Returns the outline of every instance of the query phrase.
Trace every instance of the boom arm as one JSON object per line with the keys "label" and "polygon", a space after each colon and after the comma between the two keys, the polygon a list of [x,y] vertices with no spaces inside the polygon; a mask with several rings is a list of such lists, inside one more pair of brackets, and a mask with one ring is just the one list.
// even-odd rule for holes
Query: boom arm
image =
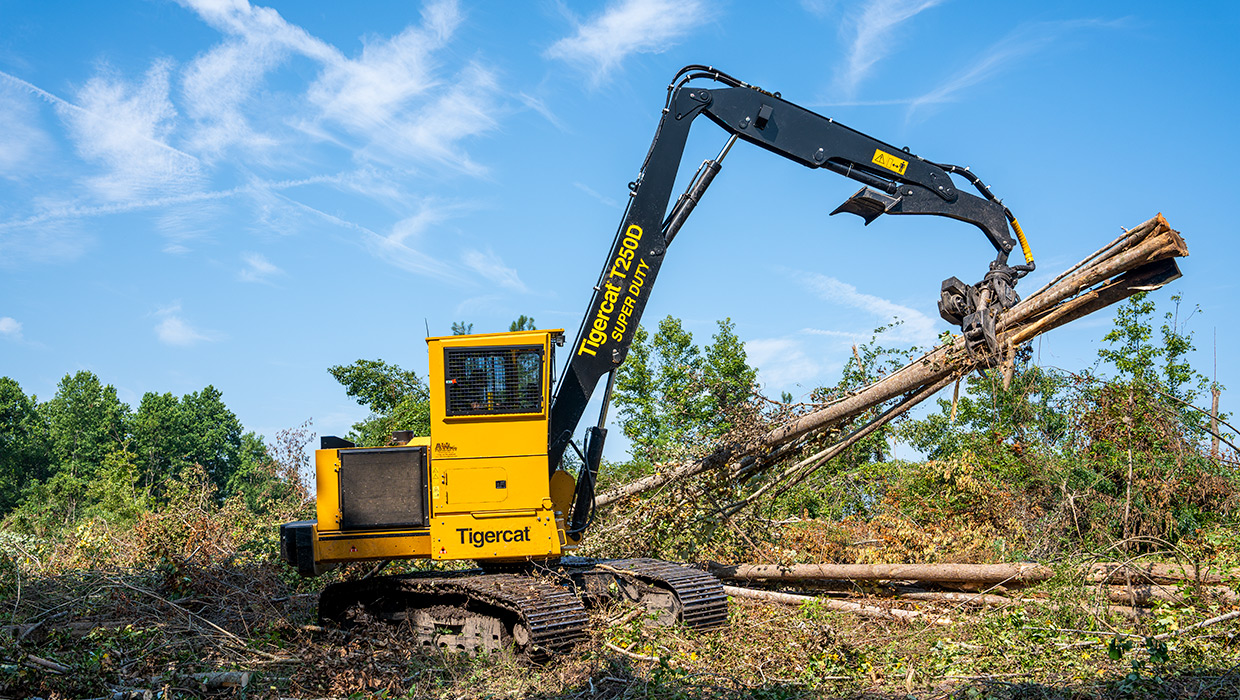
{"label": "boom arm", "polygon": [[[1014,281],[1032,269],[1032,258],[1013,216],[970,171],[959,167],[936,164],[868,136],[710,68],[690,65],[676,75],[652,145],[636,181],[630,184],[630,200],[571,352],[571,359],[557,387],[551,408],[549,439],[549,468],[556,469],[599,379],[617,368],[625,359],[668,246],[720,168],[720,162],[738,138],[811,168],[825,168],[866,185],[831,214],[846,212],[861,215],[867,224],[882,214],[944,216],[976,225],[999,253],[985,281],[971,288],[954,279],[944,283],[943,317],[965,325],[966,337],[973,322],[977,339],[984,338],[983,314],[989,313],[993,330],[993,303],[1006,308],[1015,303]],[[692,122],[703,114],[732,136],[717,159],[706,161],[669,214],[667,209]],[[1007,229],[1009,220],[1020,238],[1028,264],[1009,268],[1005,262],[1015,243]],[[602,444],[602,418],[589,435],[586,471]],[[959,173],[977,187],[982,197],[957,190],[948,173]],[[726,86],[713,90],[687,84],[697,78],[710,78]],[[949,283],[956,281],[949,304]]]}

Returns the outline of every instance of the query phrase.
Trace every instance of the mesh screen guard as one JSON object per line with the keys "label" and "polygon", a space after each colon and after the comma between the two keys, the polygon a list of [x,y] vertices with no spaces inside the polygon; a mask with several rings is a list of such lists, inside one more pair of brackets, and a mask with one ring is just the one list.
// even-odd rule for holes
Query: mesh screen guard
{"label": "mesh screen guard", "polygon": [[478,348],[445,348],[446,416],[504,414],[537,414],[543,411],[543,347],[539,345]]}

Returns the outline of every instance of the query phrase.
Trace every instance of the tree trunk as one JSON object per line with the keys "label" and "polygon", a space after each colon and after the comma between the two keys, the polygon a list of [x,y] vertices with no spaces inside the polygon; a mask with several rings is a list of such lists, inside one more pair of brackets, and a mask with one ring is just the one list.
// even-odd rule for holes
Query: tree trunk
{"label": "tree trunk", "polygon": [[[1185,243],[1160,214],[1115,240],[1003,314],[998,323],[999,347],[1015,348],[1043,333],[1122,300],[1135,293],[1166,284],[1180,276],[1173,259],[1189,254]],[[658,472],[598,495],[597,508],[739,460],[751,474],[755,465],[760,469],[776,461],[768,455],[814,432],[838,426],[882,404],[964,376],[975,369],[993,366],[1005,359],[997,357],[975,358],[967,352],[964,339],[958,336],[951,343],[939,347],[850,396],[774,428],[757,439],[740,444],[720,444],[712,454],[690,463],[660,465]]]}
{"label": "tree trunk", "polygon": [[883,580],[934,582],[964,582],[984,584],[1026,584],[1044,581],[1052,577],[1053,573],[1049,568],[1035,564],[802,564],[787,566],[746,564],[727,566],[711,565],[711,572],[720,579],[731,580],[795,582],[827,579],[836,579],[876,581]]}

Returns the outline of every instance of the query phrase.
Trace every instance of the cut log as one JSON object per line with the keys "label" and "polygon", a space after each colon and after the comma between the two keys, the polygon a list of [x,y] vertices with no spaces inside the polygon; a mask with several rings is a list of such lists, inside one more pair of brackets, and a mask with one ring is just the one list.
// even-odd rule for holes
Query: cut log
{"label": "cut log", "polygon": [[1218,585],[1223,583],[1225,575],[1233,579],[1240,579],[1240,572],[1227,572],[1188,564],[1138,563],[1097,563],[1090,565],[1086,576],[1087,580],[1094,583],[1128,583],[1129,578],[1134,583],[1194,582],[1206,585]]}
{"label": "cut log", "polygon": [[[1160,215],[1127,232],[1001,315],[997,327],[1000,348],[1015,348],[1041,334],[1138,293],[1166,284],[1180,276],[1174,258],[1189,255],[1185,242]],[[967,352],[964,339],[957,336],[952,342],[939,347],[876,382],[836,402],[785,423],[750,441],[720,445],[707,457],[688,463],[661,465],[658,472],[600,494],[595,504],[599,508],[711,469],[733,465],[751,475],[777,462],[782,448],[823,430],[836,428],[874,408],[903,397],[925,398],[918,394],[949,383],[977,369],[992,367],[1002,363],[1006,357],[976,357]],[[801,479],[808,473],[803,468],[797,475]],[[809,466],[817,469],[825,460]]]}
{"label": "cut log", "polygon": [[192,678],[208,689],[239,688],[246,688],[250,681],[252,673],[248,671],[218,671],[192,674]]}
{"label": "cut log", "polygon": [[[1147,605],[1158,602],[1184,603],[1190,597],[1189,593],[1177,587],[1152,584],[1130,586],[1101,586],[1100,591],[1108,601],[1133,605]],[[1235,590],[1224,586],[1205,586],[1190,592],[1193,598],[1209,603],[1218,603],[1228,605],[1240,604],[1240,597]]]}
{"label": "cut log", "polygon": [[917,601],[936,602],[980,607],[987,606],[1008,606],[1021,603],[1020,600],[998,595],[974,593],[922,591],[902,591],[897,593],[897,598]]}
{"label": "cut log", "polygon": [[921,612],[896,608],[887,608],[839,600],[771,591],[765,591],[725,585],[723,589],[728,595],[787,604],[800,605],[813,602],[828,610],[846,612],[877,619],[895,619],[907,621],[924,620],[934,624],[951,624],[950,618],[938,616],[928,616]]}
{"label": "cut log", "polygon": [[1035,564],[801,564],[788,566],[770,565],[740,564],[731,566],[715,565],[710,567],[711,573],[726,580],[799,582],[823,579],[839,579],[874,581],[968,582],[992,585],[1017,583],[1026,584],[1048,580],[1054,574],[1049,568]]}

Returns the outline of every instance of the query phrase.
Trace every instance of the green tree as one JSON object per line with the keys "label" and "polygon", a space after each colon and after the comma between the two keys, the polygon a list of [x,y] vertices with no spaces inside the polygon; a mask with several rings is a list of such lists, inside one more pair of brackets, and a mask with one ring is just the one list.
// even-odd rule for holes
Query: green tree
{"label": "green tree", "polygon": [[748,365],[743,345],[735,334],[734,325],[729,319],[718,322],[719,329],[703,353],[679,319],[669,316],[661,321],[652,339],[642,326],[637,331],[625,362],[619,369],[614,400],[619,410],[621,429],[633,443],[632,456],[640,470],[654,463],[687,456],[710,448],[715,440],[731,428],[738,408],[749,404],[758,371]]}
{"label": "green tree", "polygon": [[24,489],[33,482],[46,478],[51,471],[53,460],[48,424],[37,409],[36,399],[26,396],[17,382],[8,377],[0,377],[0,516],[18,504]]}
{"label": "green tree", "polygon": [[[835,386],[817,388],[810,394],[815,402],[826,403],[839,399],[875,382],[906,364],[918,351],[918,347],[898,348],[887,347],[881,343],[884,334],[901,325],[902,321],[896,320],[889,324],[875,328],[868,342],[853,346],[852,355],[845,363],[840,380]],[[889,423],[860,441],[841,456],[840,461],[852,467],[865,462],[885,462],[894,433],[895,426]],[[892,401],[887,404],[875,406],[856,419],[858,424],[863,424],[876,417],[896,402]]]}
{"label": "green tree", "polygon": [[729,317],[717,322],[718,330],[712,337],[712,343],[705,350],[704,374],[708,392],[706,406],[712,422],[707,432],[714,436],[721,435],[733,426],[736,408],[750,405],[757,385],[757,368],[748,365],[744,344],[735,333],[735,325]]}
{"label": "green tree", "polygon": [[241,497],[252,512],[263,513],[272,500],[285,495],[291,485],[279,478],[272,455],[260,436],[253,431],[245,433],[241,438],[239,466],[231,475],[225,489],[228,494]]}
{"label": "green tree", "polygon": [[515,320],[511,323],[508,330],[512,332],[531,330],[536,330],[536,323],[533,317],[528,317],[522,314]]}
{"label": "green tree", "polygon": [[181,400],[181,408],[184,414],[186,457],[187,462],[201,465],[215,485],[222,490],[240,464],[242,427],[237,417],[223,402],[221,392],[210,384],[202,390],[185,395]]}
{"label": "green tree", "polygon": [[1170,298],[1175,310],[1165,313],[1156,339],[1153,316],[1156,306],[1145,291],[1134,295],[1117,309],[1113,327],[1104,337],[1107,346],[1099,349],[1098,356],[1117,370],[1116,380],[1125,386],[1135,419],[1153,412],[1172,412],[1177,414],[1181,423],[1198,439],[1202,437],[1207,419],[1204,414],[1189,407],[1200,395],[1209,390],[1210,382],[1192,367],[1187,358],[1195,348],[1191,332],[1186,330],[1187,320],[1200,311],[1197,307],[1182,322],[1179,317],[1182,298],[1177,294]]}
{"label": "green tree", "polygon": [[452,323],[451,330],[451,335],[467,335],[472,333],[473,325],[472,323],[467,323],[463,321],[458,321]]}
{"label": "green tree", "polygon": [[1114,366],[1120,377],[1138,384],[1148,384],[1157,381],[1157,359],[1164,353],[1151,343],[1153,332],[1151,317],[1155,309],[1155,304],[1144,291],[1134,295],[1117,309],[1113,327],[1102,339],[1108,345],[1097,350],[1099,357]]}
{"label": "green tree", "polygon": [[103,463],[105,456],[121,447],[126,435],[125,425],[129,407],[119,401],[114,387],[102,384],[98,377],[91,372],[84,370],[62,378],[55,397],[40,407],[48,423],[53,452],[58,463],[57,469],[87,480],[94,477]]}
{"label": "green tree", "polygon": [[1068,437],[1069,398],[1065,376],[1034,365],[1028,352],[1017,354],[1011,382],[1005,389],[1002,370],[993,369],[969,375],[954,405],[950,399],[938,399],[938,411],[910,424],[902,434],[914,447],[933,459],[947,459],[971,452],[986,456],[990,464],[1010,464],[1029,450],[1046,458],[1062,449]]}
{"label": "green tree", "polygon": [[152,506],[148,488],[142,484],[141,468],[135,455],[122,446],[106,455],[96,478],[87,483],[83,500],[83,515],[99,517],[113,524],[126,524],[134,522]]}
{"label": "green tree", "polygon": [[130,421],[130,446],[138,462],[142,483],[149,488],[178,473],[185,465],[189,458],[188,436],[189,428],[187,417],[179,399],[170,393],[148,392],[143,396],[138,408]]}
{"label": "green tree", "polygon": [[356,399],[359,404],[371,410],[367,419],[354,425],[348,439],[360,445],[373,446],[387,444],[393,431],[411,430],[420,435],[429,435],[430,420],[429,391],[424,381],[413,371],[406,371],[395,365],[390,365],[381,360],[359,360],[349,365],[339,365],[328,368],[328,372],[345,387],[347,395]]}

